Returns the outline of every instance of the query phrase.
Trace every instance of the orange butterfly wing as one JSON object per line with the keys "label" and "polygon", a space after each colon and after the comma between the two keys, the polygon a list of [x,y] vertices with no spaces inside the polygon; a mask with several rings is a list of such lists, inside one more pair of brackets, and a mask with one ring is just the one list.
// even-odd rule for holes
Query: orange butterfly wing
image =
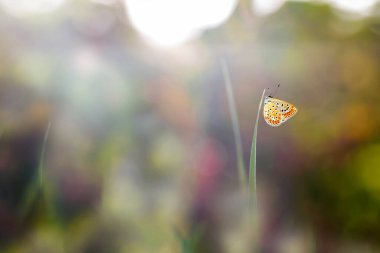
{"label": "orange butterfly wing", "polygon": [[283,122],[284,122],[295,115],[297,111],[297,108],[293,105],[285,101],[278,99],[276,99],[272,98],[271,101],[276,104],[279,111],[282,116],[282,118]]}
{"label": "orange butterfly wing", "polygon": [[[282,100],[269,97],[268,96],[265,100],[264,105],[264,118],[269,125],[273,126],[277,126],[281,124],[296,114],[298,110],[295,106],[289,103]],[[280,122],[278,122],[278,117],[280,120]]]}
{"label": "orange butterfly wing", "polygon": [[264,107],[263,112],[264,118],[267,123],[272,126],[278,126],[282,123],[281,119],[281,115],[279,110],[275,103],[268,101],[266,101]]}

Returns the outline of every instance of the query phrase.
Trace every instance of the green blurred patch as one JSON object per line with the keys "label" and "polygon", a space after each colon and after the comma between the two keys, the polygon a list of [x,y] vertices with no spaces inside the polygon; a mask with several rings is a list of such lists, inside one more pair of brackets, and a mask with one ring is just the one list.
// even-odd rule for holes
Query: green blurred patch
{"label": "green blurred patch", "polygon": [[380,245],[380,148],[380,144],[377,143],[362,147],[348,154],[343,164],[337,162],[333,159],[322,168],[314,171],[307,176],[305,181],[301,183],[301,188],[299,191],[301,198],[299,202],[303,205],[302,209],[307,220],[312,220],[318,231],[333,231],[344,238],[348,238],[367,241]]}
{"label": "green blurred patch", "polygon": [[370,192],[380,200],[380,144],[375,144],[362,149],[354,157],[352,163],[350,163],[351,168],[354,172],[358,181],[359,185],[361,185],[366,191]]}

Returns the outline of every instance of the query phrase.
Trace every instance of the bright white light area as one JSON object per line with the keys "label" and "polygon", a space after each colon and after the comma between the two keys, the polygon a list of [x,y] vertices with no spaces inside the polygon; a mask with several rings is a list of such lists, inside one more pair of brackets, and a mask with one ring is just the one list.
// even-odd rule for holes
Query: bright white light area
{"label": "bright white light area", "polygon": [[0,5],[5,11],[14,16],[18,17],[22,17],[49,12],[54,10],[61,6],[64,2],[66,0],[0,0]]}
{"label": "bright white light area", "polygon": [[377,0],[331,0],[327,1],[332,3],[332,4],[340,9],[341,9],[352,12],[366,13],[367,12],[379,1]]}
{"label": "bright white light area", "polygon": [[206,29],[218,26],[228,19],[232,13],[236,5],[236,0],[124,0],[125,2],[128,16],[134,28],[150,41],[157,45],[164,47],[171,47],[176,46],[194,37]]}
{"label": "bright white light area", "polygon": [[286,1],[284,0],[253,0],[253,7],[255,12],[260,15],[266,15],[274,12],[281,7],[281,5]]}
{"label": "bright white light area", "polygon": [[101,4],[108,5],[116,4],[118,0],[90,0],[90,1]]}
{"label": "bright white light area", "polygon": [[[309,0],[311,2],[322,2],[329,3],[341,10],[363,14],[367,13],[379,0],[327,0],[313,1]],[[286,0],[252,0],[252,2],[255,12],[260,15],[266,15],[274,12],[281,7]],[[299,0],[302,1],[308,1],[308,0]]]}

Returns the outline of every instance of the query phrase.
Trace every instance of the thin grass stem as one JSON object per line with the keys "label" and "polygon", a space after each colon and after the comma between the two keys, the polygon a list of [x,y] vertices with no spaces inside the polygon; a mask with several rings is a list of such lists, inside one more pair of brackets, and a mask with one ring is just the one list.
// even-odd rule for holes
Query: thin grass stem
{"label": "thin grass stem", "polygon": [[259,119],[264,96],[266,91],[265,88],[262,94],[258,108],[258,111],[255,124],[252,140],[252,144],[250,157],[249,178],[248,184],[249,186],[249,199],[250,213],[254,212],[256,218],[257,215],[258,209],[257,201],[258,203],[257,194],[257,172],[256,161],[257,161],[256,157],[257,135]]}
{"label": "thin grass stem", "polygon": [[240,130],[239,126],[235,100],[230,77],[226,61],[223,58],[221,61],[221,66],[223,74],[229,110],[230,115],[231,119],[235,143],[235,148],[237,160],[238,170],[239,181],[242,188],[244,192],[246,188],[246,178],[245,165],[243,155],[243,151],[241,137]]}
{"label": "thin grass stem", "polygon": [[43,175],[44,158],[46,150],[46,145],[50,130],[51,126],[51,122],[50,120],[46,129],[44,137],[42,146],[40,155],[38,168],[39,182],[39,183],[41,187],[43,183],[43,179],[44,173]]}
{"label": "thin grass stem", "polygon": [[46,145],[49,133],[50,132],[51,122],[49,122],[47,128],[46,128],[43,141],[37,169],[37,175],[27,187],[26,193],[24,197],[21,205],[20,212],[21,217],[25,218],[30,209],[37,198],[38,197],[38,193],[44,194],[45,190],[43,176],[43,168]]}

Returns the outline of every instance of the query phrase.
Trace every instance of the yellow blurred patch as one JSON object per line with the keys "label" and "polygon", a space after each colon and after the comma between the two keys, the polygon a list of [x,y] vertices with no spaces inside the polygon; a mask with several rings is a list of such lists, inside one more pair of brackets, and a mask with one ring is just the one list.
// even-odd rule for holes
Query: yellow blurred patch
{"label": "yellow blurred patch", "polygon": [[367,139],[373,136],[376,126],[375,118],[371,112],[370,106],[362,104],[352,104],[354,105],[349,105],[343,109],[342,118],[341,120],[342,124],[341,129],[350,140],[362,140]]}
{"label": "yellow blurred patch", "polygon": [[369,87],[376,82],[377,74],[377,65],[373,56],[364,51],[357,49],[352,49],[347,51],[342,55],[341,62],[341,72],[342,78],[347,87],[348,88],[353,91],[359,91],[363,89]]}
{"label": "yellow blurred patch", "polygon": [[368,147],[362,150],[355,156],[353,164],[355,170],[357,174],[357,178],[364,188],[376,193],[380,192],[380,144],[376,144]]}

